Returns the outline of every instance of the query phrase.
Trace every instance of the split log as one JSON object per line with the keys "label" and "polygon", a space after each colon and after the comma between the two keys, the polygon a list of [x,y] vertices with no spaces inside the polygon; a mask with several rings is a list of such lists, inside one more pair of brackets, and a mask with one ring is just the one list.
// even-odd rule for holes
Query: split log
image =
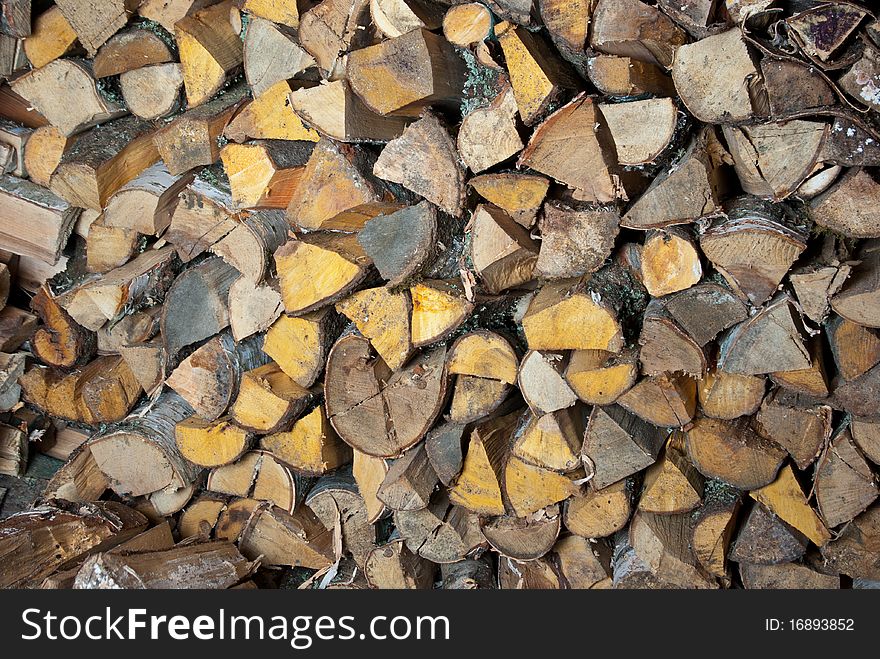
{"label": "split log", "polygon": [[[251,6],[247,9],[251,16],[244,36],[243,53],[243,64],[245,76],[254,96],[257,97],[278,82],[292,78],[316,62],[297,42],[295,32],[285,25],[291,16],[284,20],[278,20],[279,16],[271,16],[269,21],[259,15],[265,12],[266,7]],[[250,1],[247,5],[269,4]],[[295,12],[295,6],[286,10]],[[280,3],[272,3],[277,8]]]}
{"label": "split log", "polygon": [[248,432],[239,428],[226,419],[220,419],[216,421],[207,421],[197,416],[192,416],[178,423],[175,430],[176,443],[182,456],[197,466],[211,468],[221,466],[237,461],[249,447],[250,437]]}
{"label": "split log", "polygon": [[786,449],[800,469],[805,469],[819,456],[831,435],[831,409],[828,405],[804,404],[797,396],[780,391],[764,401],[755,419],[755,427],[758,432]]}
{"label": "split log", "polygon": [[228,302],[230,329],[235,340],[241,341],[255,334],[266,331],[284,311],[280,293],[272,284],[255,285],[246,276],[241,276],[230,286]]}
{"label": "split log", "polygon": [[677,325],[665,311],[660,301],[652,300],[646,309],[639,341],[641,347],[639,355],[642,371],[648,375],[659,375],[665,373],[682,373],[702,379],[707,367],[707,361],[703,349]]}
{"label": "split log", "polygon": [[97,358],[80,369],[67,374],[42,367],[31,368],[20,379],[24,398],[50,415],[91,425],[120,421],[132,410],[140,396],[141,389],[133,374],[120,357],[111,355]]}
{"label": "split log", "polygon": [[[447,40],[424,29],[418,29],[378,44],[357,50],[349,54],[346,69],[347,79],[352,89],[370,109],[378,114],[417,117],[426,106],[458,105],[466,75],[465,63]],[[403,80],[398,75],[398,71],[409,71]],[[320,58],[316,58],[325,70]]]}
{"label": "split log", "polygon": [[33,335],[38,326],[39,320],[37,316],[9,305],[0,310],[0,352],[12,352],[16,350]]}
{"label": "split log", "polygon": [[145,516],[117,502],[79,503],[53,501],[7,518],[0,525],[3,531],[3,541],[0,545],[0,554],[8,558],[16,555],[18,560],[3,560],[4,570],[0,574],[0,584],[3,588],[35,586],[52,573],[76,564],[91,553],[108,549],[133,537],[146,528],[147,522]]}
{"label": "split log", "polygon": [[463,117],[457,138],[458,151],[464,164],[474,173],[483,171],[517,154],[524,146],[517,130],[515,118],[517,108],[512,88],[507,87],[494,99],[488,107],[481,107],[473,110]]}
{"label": "split log", "polygon": [[370,0],[370,16],[377,29],[385,36],[389,38],[394,38],[416,29],[423,28],[434,30],[441,26],[442,8],[420,0]]}
{"label": "split log", "polygon": [[93,126],[126,114],[121,105],[109,99],[99,91],[89,66],[81,60],[69,59],[57,59],[16,79],[11,85],[13,91],[23,97],[42,115],[65,136],[70,136]]}
{"label": "split log", "polygon": [[443,565],[460,561],[470,556],[479,554],[486,546],[486,542],[480,531],[478,517],[459,506],[450,506],[446,495],[434,497],[429,508],[412,511],[397,511],[394,516],[395,524],[410,550],[428,560]]}
{"label": "split log", "polygon": [[524,357],[520,365],[517,381],[524,399],[533,413],[539,416],[569,408],[576,403],[577,397],[564,378],[564,373],[566,366],[564,356],[557,353],[544,353],[529,350]]}
{"label": "split log", "polygon": [[211,251],[220,256],[228,263],[237,269],[246,279],[255,284],[261,282],[270,268],[273,253],[284,243],[287,237],[287,224],[283,213],[279,210],[264,210],[245,214],[237,225],[211,248]]}
{"label": "split log", "polygon": [[240,427],[260,433],[277,432],[303,411],[311,398],[311,393],[296,383],[280,370],[277,364],[271,362],[242,373],[237,397],[229,412]]}
{"label": "split log", "polygon": [[740,123],[765,113],[762,82],[739,27],[689,44],[682,45],[677,49],[672,68],[672,78],[683,103],[696,118],[707,123]]}
{"label": "split log", "polygon": [[814,483],[816,498],[822,517],[829,527],[834,527],[851,520],[868,508],[878,495],[878,491],[875,477],[868,464],[856,447],[849,432],[845,431],[829,443],[828,449],[818,463]]}
{"label": "split log", "polygon": [[684,427],[694,418],[697,400],[697,386],[695,381],[687,376],[662,375],[644,378],[617,399],[620,406],[653,425],[664,427]]}
{"label": "split log", "polygon": [[876,465],[880,459],[880,429],[880,424],[865,419],[853,418],[850,425],[850,430],[853,440],[862,453],[872,462]]}
{"label": "split log", "polygon": [[798,327],[799,321],[790,299],[783,295],[773,300],[758,313],[727,332],[721,340],[718,364],[720,369],[729,373],[752,375],[782,371],[792,371],[809,368],[811,363],[809,352],[805,346]]}
{"label": "split log", "polygon": [[75,367],[91,359],[96,349],[96,339],[95,335],[76,323],[52,296],[48,289],[44,286],[32,300],[31,305],[45,325],[37,330],[31,340],[32,351],[42,362],[54,367],[69,368]]}
{"label": "split log", "polygon": [[392,374],[383,362],[374,360],[368,339],[349,334],[336,342],[328,357],[324,388],[328,417],[341,438],[356,450],[379,457],[389,457],[397,455],[422,439],[439,414],[446,394],[445,348],[436,348],[416,357],[403,368]]}
{"label": "split log", "polygon": [[629,520],[633,509],[633,479],[624,479],[598,490],[590,483],[586,492],[572,497],[565,502],[564,521],[566,528],[572,533],[585,538],[597,538],[608,537],[624,528]]}
{"label": "split log", "polygon": [[93,71],[95,78],[103,78],[120,74],[146,66],[174,61],[173,54],[167,43],[157,34],[147,29],[131,29],[119,32],[100,47],[93,60]]}
{"label": "split log", "polygon": [[121,354],[121,348],[127,345],[143,343],[152,339],[158,331],[161,312],[161,306],[156,305],[141,311],[136,311],[123,317],[113,324],[109,323],[97,331],[98,354]]}
{"label": "split log", "polygon": [[763,505],[755,504],[741,525],[730,551],[729,558],[737,563],[768,565],[779,564],[800,559],[805,553],[809,540],[767,510]]}
{"label": "split log", "polygon": [[232,141],[241,143],[249,139],[271,139],[318,142],[320,138],[318,133],[304,124],[301,118],[294,112],[289,99],[293,87],[290,82],[283,80],[274,84],[245,105],[224,130],[224,136]]}
{"label": "split log", "polygon": [[642,166],[658,162],[671,147],[678,131],[679,119],[677,106],[672,100],[662,98],[611,104],[604,103],[599,105],[599,110],[607,125],[613,139],[617,155],[618,164],[625,166]]}
{"label": "split log", "polygon": [[515,456],[532,465],[546,469],[562,472],[572,472],[581,466],[580,450],[583,442],[584,430],[583,411],[577,407],[544,414],[540,416],[530,415],[524,427],[516,432],[511,453]]}
{"label": "split log", "polygon": [[352,556],[357,564],[362,570],[368,554],[376,547],[376,528],[367,521],[367,513],[364,501],[359,494],[353,478],[347,475],[333,474],[320,478],[306,500],[306,504],[315,514],[326,528],[342,535],[343,545]]}
{"label": "split log", "polygon": [[178,48],[180,52],[181,68],[187,100],[189,107],[196,107],[211,99],[223,86],[232,70],[242,64],[243,46],[240,38],[241,22],[237,8],[228,0],[183,17],[175,23],[174,30]]}
{"label": "split log", "polygon": [[484,5],[474,2],[470,2],[452,6],[446,11],[442,21],[443,33],[447,40],[454,45],[461,47],[468,47],[484,41],[489,37],[494,21],[491,11]]}
{"label": "split log", "polygon": [[635,384],[638,374],[638,366],[635,353],[628,351],[618,355],[602,350],[572,350],[565,371],[565,378],[572,390],[582,402],[595,405],[610,405]]}
{"label": "split log", "polygon": [[705,346],[724,330],[747,319],[748,315],[746,307],[730,290],[714,282],[705,282],[671,295],[663,300],[665,311],[669,313],[677,324],[700,346]]}
{"label": "split log", "polygon": [[852,523],[845,526],[837,538],[826,545],[822,548],[822,556],[829,569],[856,578],[865,578],[876,580],[880,572],[875,553],[872,548],[878,537],[878,512],[880,508],[873,506],[869,510],[855,518]]}
{"label": "split log", "polygon": [[673,95],[674,87],[669,77],[664,74],[662,68],[650,63],[627,56],[601,55],[588,56],[585,65],[588,78],[599,91],[611,97],[629,97],[640,96],[647,93],[662,96]]}
{"label": "split log", "polygon": [[541,246],[535,266],[535,273],[546,279],[559,279],[579,277],[599,269],[611,252],[617,235],[620,215],[612,209],[579,210],[557,202],[549,202],[544,205],[538,225],[541,233]]}
{"label": "split log", "polygon": [[[167,378],[166,384],[188,402],[200,417],[208,421],[214,421],[224,414],[239,394],[243,374],[265,363],[267,359],[260,349],[260,336],[237,344],[228,333],[224,332],[201,346],[175,368]],[[246,411],[249,400],[245,399],[239,415],[251,420]],[[259,414],[259,408],[252,413]]]}
{"label": "split log", "polygon": [[861,262],[853,268],[852,274],[840,291],[832,299],[832,307],[837,314],[852,322],[868,327],[876,328],[880,327],[880,313],[877,301],[880,294],[880,246],[868,241],[859,254]]}
{"label": "split log", "polygon": [[409,288],[412,301],[411,332],[412,345],[416,348],[432,344],[445,338],[459,327],[467,318],[473,310],[474,306],[465,296],[460,282],[453,280],[423,280]]}
{"label": "split log", "polygon": [[191,182],[178,194],[179,200],[171,216],[171,222],[163,237],[176,247],[178,255],[183,262],[187,263],[212,247],[238,225],[228,181],[221,167],[211,167],[199,171]]}
{"label": "split log", "polygon": [[549,182],[545,177],[528,174],[510,173],[504,173],[494,174],[490,173],[474,177],[469,180],[468,184],[490,203],[504,210],[518,223],[527,228],[534,224],[536,217],[549,188]]}
{"label": "split log", "polygon": [[803,221],[785,207],[759,202],[751,198],[740,198],[728,212],[728,216],[713,223],[700,237],[700,246],[706,256],[719,270],[734,290],[756,305],[762,304],[773,294],[784,275],[806,247],[806,227]]}
{"label": "split log", "polygon": [[630,207],[622,218],[621,225],[637,229],[658,228],[671,225],[689,223],[699,218],[715,215],[721,208],[721,198],[724,191],[721,176],[721,167],[730,157],[721,145],[712,129],[704,129],[693,138],[681,157],[653,180],[645,191]]}
{"label": "split log", "polygon": [[367,289],[351,294],[336,304],[336,310],[349,318],[355,325],[362,335],[368,339],[372,347],[392,371],[398,371],[407,361],[413,350],[410,340],[411,334],[409,323],[411,301],[405,292],[396,293],[385,287]]}
{"label": "split log", "polygon": [[148,304],[148,300],[161,300],[176,273],[176,263],[173,250],[167,246],[160,249],[152,249],[144,252],[125,265],[88,280],[59,298],[59,302],[73,319],[88,329],[97,330],[109,320],[117,320],[128,313]]}
{"label": "split log", "polygon": [[770,377],[773,382],[788,390],[816,398],[826,398],[829,394],[829,379],[825,365],[825,360],[820,342],[814,339],[806,344],[810,360],[810,367],[789,371],[780,371],[771,373]]}
{"label": "split log", "polygon": [[[237,462],[213,468],[208,475],[206,490],[268,503],[288,513],[294,512],[304,500],[311,483],[282,463],[273,454],[259,450],[247,451]],[[232,512],[227,507],[227,515]]]}
{"label": "split log", "polygon": [[746,563],[740,563],[740,575],[745,589],[770,589],[774,590],[785,589],[811,590],[822,589],[840,589],[840,576],[824,574],[811,569],[807,566],[794,563],[788,563],[776,565],[753,565]]}
{"label": "split log", "polygon": [[184,81],[181,65],[176,61],[148,66],[124,72],[119,77],[121,92],[126,105],[133,114],[144,119],[153,120],[169,116],[180,108],[180,94]]}
{"label": "split log", "polygon": [[137,3],[130,0],[102,0],[96,3],[85,3],[78,0],[62,0],[58,5],[76,33],[80,43],[84,46],[91,56],[113,35],[125,25],[131,15],[137,7]]}
{"label": "split log", "polygon": [[795,120],[781,124],[767,124],[740,127],[723,126],[723,132],[739,179],[746,193],[775,200],[782,200],[795,192],[798,188],[815,170],[822,146],[829,130],[829,125],[820,122]]}
{"label": "split log", "polygon": [[339,326],[336,315],[329,307],[319,311],[297,317],[281,315],[265,334],[263,349],[293,381],[303,387],[311,387],[322,373],[329,348],[337,337]]}
{"label": "split log", "polygon": [[553,57],[551,48],[537,35],[507,22],[503,22],[495,26],[494,31],[504,53],[514,95],[521,119],[527,125],[535,125],[565,94],[578,90],[579,86],[576,76],[568,65]]}
{"label": "split log", "polygon": [[25,432],[18,428],[4,424],[0,424],[0,474],[17,478],[23,476],[27,468],[28,456],[28,438]]}
{"label": "split log", "polygon": [[599,51],[614,55],[630,57],[668,68],[672,63],[676,47],[681,46],[687,42],[687,34],[658,9],[635,0],[626,0],[619,2],[608,0],[600,0],[592,10],[591,24],[590,45]]}
{"label": "split log", "polygon": [[272,566],[289,566],[321,569],[329,567],[334,562],[332,533],[326,529],[310,510],[303,508],[292,515],[276,507],[265,504],[255,510],[242,531],[239,546],[243,554],[254,559],[260,558],[262,564]]}
{"label": "split log", "polygon": [[880,191],[880,185],[868,169],[855,168],[843,174],[835,185],[811,201],[812,216],[817,224],[852,238],[873,238],[880,237],[880,219],[875,211],[874,201]]}
{"label": "split log", "polygon": [[351,461],[352,449],[341,440],[329,422],[323,407],[319,405],[296,421],[289,429],[262,437],[259,444],[262,448],[271,452],[286,463],[305,474],[322,475],[338,468]]}
{"label": "split log", "polygon": [[156,338],[137,344],[121,346],[119,350],[120,354],[126,362],[145,392],[152,394],[157,387],[164,382],[168,366],[167,358],[161,338]]}
{"label": "split log", "polygon": [[121,266],[128,262],[137,252],[140,242],[138,234],[126,228],[114,227],[108,227],[102,216],[90,224],[86,245],[87,263],[86,268],[88,272],[97,273],[104,273]]}
{"label": "split log", "polygon": [[54,193],[81,207],[101,211],[111,196],[123,186],[159,160],[159,154],[154,145],[149,124],[131,116],[94,129],[78,140],[63,156],[51,179],[51,188]]}
{"label": "split log", "polygon": [[503,590],[554,590],[562,588],[562,582],[553,565],[547,557],[530,561],[519,561],[503,556],[498,563],[498,587]]}
{"label": "split log", "polygon": [[519,410],[507,415],[487,420],[475,427],[471,433],[461,472],[457,478],[449,487],[449,497],[451,502],[481,515],[504,515],[506,511],[502,491],[504,464],[513,433],[521,416]]}
{"label": "split log", "polygon": [[192,410],[187,403],[174,392],[166,392],[155,401],[149,401],[118,425],[91,439],[88,445],[99,468],[108,478],[110,485],[117,493],[138,496],[169,488],[182,488],[190,484],[198,472],[197,468],[183,458],[178,450],[175,440],[175,428],[177,423],[192,415]]}
{"label": "split log", "polygon": [[327,84],[299,88],[288,96],[292,108],[303,121],[323,135],[344,142],[386,142],[400,136],[409,121],[403,117],[389,116],[383,117],[370,110],[351,89],[345,80],[337,80]]}
{"label": "split log", "polygon": [[371,456],[353,448],[352,474],[357,484],[359,492],[367,509],[367,515],[370,523],[374,523],[389,513],[385,505],[377,496],[378,489],[384,481],[386,475],[389,468],[389,459]]}
{"label": "split log", "polygon": [[702,268],[698,251],[693,241],[688,234],[680,229],[671,228],[661,232],[650,232],[646,238],[641,254],[641,272],[643,284],[652,297],[659,297],[686,289],[698,283],[702,276]]}
{"label": "split log", "polygon": [[471,427],[467,424],[460,424],[452,422],[446,422],[437,426],[429,432],[425,439],[425,445],[431,464],[441,483],[448,486],[457,478],[461,471],[463,464],[463,445],[465,438],[469,436]]}
{"label": "split log", "polygon": [[444,212],[457,217],[462,214],[465,194],[464,169],[460,161],[455,145],[445,127],[433,113],[425,113],[421,119],[408,126],[399,137],[389,142],[382,151],[373,168],[373,173],[380,178],[400,184],[438,206]]}
{"label": "split log", "polygon": [[[229,318],[226,303],[229,288],[239,273],[217,256],[205,260],[181,274],[167,292],[161,320],[161,332],[168,357],[173,360],[182,348],[214,335],[228,326]],[[197,323],[193,322],[194,318],[198,319]]]}
{"label": "split log", "polygon": [[353,234],[325,233],[304,234],[298,239],[290,240],[280,247],[274,255],[279,278],[280,289],[285,309],[288,314],[300,315],[320,309],[347,295],[367,277],[370,262]]}
{"label": "split log", "polygon": [[358,241],[373,262],[382,278],[387,280],[387,286],[394,288],[409,280],[423,277],[440,277],[451,274],[450,262],[457,259],[448,220],[439,221],[434,206],[426,201],[388,214],[381,214],[367,221],[358,235]]}
{"label": "split log", "polygon": [[420,444],[405,453],[391,464],[383,482],[377,491],[377,496],[390,510],[415,510],[426,508],[429,504],[430,497],[439,480],[433,470],[424,444]]}
{"label": "split log", "polygon": [[663,455],[645,471],[643,490],[639,498],[638,509],[644,512],[656,514],[680,514],[692,511],[702,503],[703,493],[703,477],[685,456],[681,449],[682,436],[680,432],[671,435]]}
{"label": "split log", "polygon": [[364,151],[349,145],[338,145],[327,139],[322,139],[315,147],[307,163],[300,182],[287,209],[287,216],[292,226],[298,226],[305,230],[318,230],[345,211],[383,200],[384,196],[380,185],[369,173],[369,161]]}
{"label": "split log", "polygon": [[474,331],[461,336],[452,346],[447,363],[447,374],[456,375],[449,415],[451,422],[462,424],[477,420],[490,414],[504,401],[516,379],[516,354],[508,341],[500,335],[486,331]]}
{"label": "split log", "polygon": [[826,544],[832,537],[830,533],[814,510],[810,507],[790,465],[786,465],[780,471],[775,481],[759,489],[751,491],[749,495],[790,526],[800,532],[812,542],[820,547]]}
{"label": "split log", "polygon": [[707,418],[697,418],[687,432],[687,454],[698,470],[708,478],[715,478],[743,490],[753,490],[773,482],[785,456],[784,451],[756,433],[749,427],[747,419],[731,422]]}
{"label": "split log", "polygon": [[737,516],[742,498],[738,491],[719,481],[708,480],[704,489],[704,503],[694,514],[692,525],[691,545],[695,556],[702,567],[715,577],[722,578],[726,577],[727,571],[726,563],[733,534],[736,528]]}
{"label": "split log", "polygon": [[34,130],[24,148],[24,166],[30,180],[38,185],[48,188],[51,177],[61,160],[64,153],[73,143],[73,139],[64,136],[53,126],[43,126]]}
{"label": "split log", "polygon": [[[616,165],[613,161],[613,147],[610,136],[600,120],[599,110],[592,98],[581,95],[549,116],[534,132],[527,146],[518,160],[518,166],[527,166],[574,189],[584,201],[603,203],[611,202],[624,195],[619,183],[611,174]],[[579,148],[576,153],[562,155],[555,145],[572,139],[578,140]],[[593,128],[585,131],[584,126]]]}
{"label": "split log", "polygon": [[730,420],[743,416],[751,415],[758,411],[764,399],[766,387],[766,380],[761,376],[732,374],[714,369],[709,370],[698,384],[698,393],[700,408],[705,415],[711,417],[719,419]]}
{"label": "split log", "polygon": [[178,195],[192,180],[191,175],[175,176],[170,173],[163,163],[157,163],[124,185],[110,197],[103,212],[103,221],[106,226],[124,228],[145,235],[161,235],[169,225],[178,202]]}
{"label": "split log", "polygon": [[619,323],[605,302],[598,302],[579,285],[572,286],[571,282],[564,281],[556,284],[545,284],[532,300],[522,320],[522,326],[529,348],[533,350],[573,350],[594,349],[617,353],[623,348],[623,334]]}
{"label": "split log", "polygon": [[403,540],[397,539],[375,548],[369,553],[365,561],[364,570],[365,577],[372,588],[381,589],[433,589],[436,566],[410,551],[406,546]]}
{"label": "split log", "polygon": [[162,551],[114,552],[98,553],[85,561],[76,576],[74,589],[98,589],[113,588],[136,589],[225,589],[233,586],[250,575],[257,565],[247,561],[233,544],[226,542],[212,542],[208,543],[183,545]]}
{"label": "split log", "polygon": [[293,194],[300,181],[308,155],[308,148],[303,148],[303,143],[288,144],[275,140],[250,144],[227,144],[221,152],[221,158],[229,181],[234,205],[239,208],[250,208],[255,207],[284,209],[289,204]]}
{"label": "split log", "polygon": [[480,204],[474,211],[471,222],[470,256],[476,272],[486,289],[491,293],[496,293],[523,285],[533,279],[538,255],[538,248],[526,229],[512,220],[506,213],[494,207]]}
{"label": "split log", "polygon": [[231,87],[215,98],[197,107],[191,108],[177,117],[169,124],[155,133],[153,139],[163,162],[172,175],[178,176],[197,166],[210,165],[215,162],[219,156],[221,147],[218,141],[230,120],[239,108],[248,90],[246,85],[239,84]]}
{"label": "split log", "polygon": [[345,68],[349,53],[354,50],[362,50],[374,42],[374,32],[370,25],[369,0],[357,0],[353,2],[334,0],[325,0],[304,13],[301,17],[298,35],[300,43],[314,58],[323,77],[331,80],[345,77]]}
{"label": "split log", "polygon": [[482,523],[481,530],[491,546],[502,556],[517,560],[528,561],[540,558],[548,553],[555,546],[561,524],[561,515],[557,504],[538,511],[534,516],[525,518],[506,516],[491,518]]}
{"label": "split log", "polygon": [[591,485],[600,490],[649,466],[655,462],[663,445],[665,434],[661,429],[654,427],[618,406],[613,405],[606,407],[594,407],[587,424],[582,451],[585,465],[592,474]]}
{"label": "split log", "polygon": [[3,174],[0,178],[0,196],[7,214],[7,219],[0,234],[4,248],[19,254],[36,258],[51,264],[57,263],[72,231],[74,223],[79,213],[76,208],[60,197],[31,182]]}
{"label": "split log", "polygon": [[625,538],[620,535],[616,544],[613,574],[615,588],[682,588],[697,589],[718,588],[717,583],[703,572],[689,544],[690,515],[658,515],[636,511]]}

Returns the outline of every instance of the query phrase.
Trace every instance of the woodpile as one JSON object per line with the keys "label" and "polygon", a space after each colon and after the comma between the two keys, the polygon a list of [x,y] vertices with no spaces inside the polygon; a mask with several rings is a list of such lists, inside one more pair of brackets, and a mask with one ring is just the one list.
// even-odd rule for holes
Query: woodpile
{"label": "woodpile", "polygon": [[57,0],[55,4],[0,0],[0,587],[87,588],[837,588],[880,584],[880,169],[880,23],[867,2],[738,0],[486,0],[322,0],[318,2]]}

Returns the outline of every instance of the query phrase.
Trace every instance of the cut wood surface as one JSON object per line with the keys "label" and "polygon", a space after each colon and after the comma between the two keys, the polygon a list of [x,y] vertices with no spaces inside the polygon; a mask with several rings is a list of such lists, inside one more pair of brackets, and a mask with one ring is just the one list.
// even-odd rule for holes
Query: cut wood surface
{"label": "cut wood surface", "polygon": [[880,24],[870,3],[749,0],[54,0],[1,0],[0,27],[0,586],[59,588],[248,588],[352,589],[865,588],[880,584],[878,493],[880,456]]}

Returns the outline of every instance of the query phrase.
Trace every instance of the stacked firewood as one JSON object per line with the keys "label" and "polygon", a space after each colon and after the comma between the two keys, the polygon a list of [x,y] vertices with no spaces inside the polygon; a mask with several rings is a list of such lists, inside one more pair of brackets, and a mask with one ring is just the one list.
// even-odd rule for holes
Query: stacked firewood
{"label": "stacked firewood", "polygon": [[32,507],[0,521],[0,586],[62,587],[593,588],[836,588],[880,584],[880,508],[876,478],[880,447],[880,26],[868,3],[753,0],[322,0],[317,4],[260,0],[58,0],[49,7],[26,0],[2,0],[0,114],[0,298],[0,472],[20,476],[37,450],[66,459]]}

